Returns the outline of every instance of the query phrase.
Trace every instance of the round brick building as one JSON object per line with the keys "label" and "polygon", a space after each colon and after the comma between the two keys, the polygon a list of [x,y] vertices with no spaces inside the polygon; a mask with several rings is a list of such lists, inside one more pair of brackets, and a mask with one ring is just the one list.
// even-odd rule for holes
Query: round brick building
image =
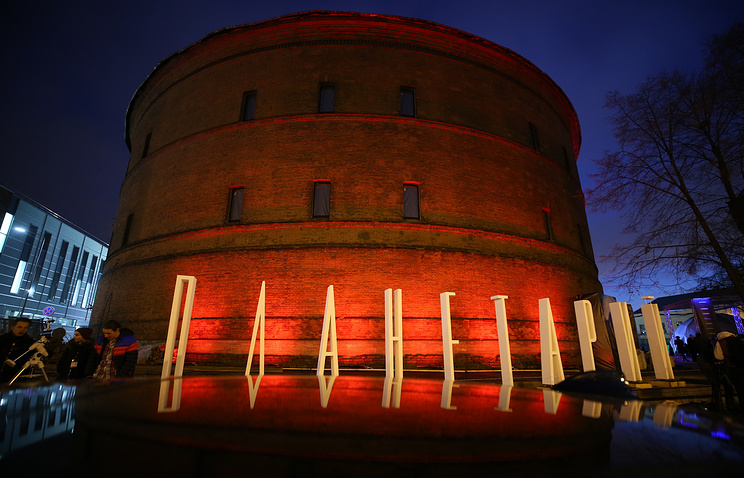
{"label": "round brick building", "polygon": [[285,366],[314,366],[318,355],[327,287],[333,284],[341,366],[380,365],[384,364],[384,289],[402,289],[403,347],[405,366],[442,366],[442,347],[439,293],[452,291],[451,308],[455,366],[467,368],[498,367],[498,340],[492,295],[506,295],[513,363],[517,368],[539,365],[538,300],[550,297],[564,367],[579,366],[580,356],[572,303],[576,295],[602,291],[591,249],[582,194],[575,163],[581,141],[577,115],[565,94],[548,76],[520,55],[486,40],[446,26],[412,18],[340,12],[307,12],[220,30],[163,60],[136,91],[126,115],[126,140],[131,152],[105,268],[93,313],[94,324],[115,318],[132,329],[143,344],[164,343],[176,275],[195,275],[197,283],[187,360],[203,363],[241,363],[247,355],[262,280],[266,282],[266,361]]}

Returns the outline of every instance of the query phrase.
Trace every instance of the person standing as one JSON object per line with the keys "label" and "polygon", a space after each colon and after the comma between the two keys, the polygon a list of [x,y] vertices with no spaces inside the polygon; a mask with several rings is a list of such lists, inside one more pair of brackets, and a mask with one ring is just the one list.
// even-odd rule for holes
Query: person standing
{"label": "person standing", "polygon": [[[739,405],[739,411],[744,407],[744,342],[738,337],[732,333],[724,331],[717,334],[718,341],[714,349],[714,354],[716,359],[723,362],[722,369],[725,376],[729,379],[735,390]],[[730,411],[733,407],[733,401],[730,396],[731,392],[727,390],[727,406]]]}
{"label": "person standing", "polygon": [[79,379],[84,378],[88,361],[93,353],[94,347],[92,338],[93,329],[85,327],[76,330],[74,334],[73,339],[69,341],[60,359],[57,364],[57,380]]}
{"label": "person standing", "polygon": [[19,360],[17,363],[13,362],[26,352],[34,344],[34,340],[27,333],[31,324],[31,320],[25,317],[21,317],[16,319],[11,327],[10,332],[0,336],[0,360],[4,360],[0,366],[0,383],[6,383],[12,379],[22,368],[31,356],[30,354],[25,360]]}
{"label": "person standing", "polygon": [[103,334],[97,338],[92,355],[86,367],[86,377],[90,376],[97,380],[105,380],[133,376],[138,357],[139,343],[130,329],[122,328],[120,323],[111,319],[104,324],[102,330]]}

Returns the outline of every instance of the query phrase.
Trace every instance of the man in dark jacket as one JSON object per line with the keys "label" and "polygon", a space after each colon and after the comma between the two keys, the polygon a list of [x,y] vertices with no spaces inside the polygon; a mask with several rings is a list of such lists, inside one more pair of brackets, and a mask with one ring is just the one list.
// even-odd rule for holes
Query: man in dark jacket
{"label": "man in dark jacket", "polygon": [[98,380],[103,380],[133,376],[138,357],[138,343],[131,330],[121,327],[121,324],[114,320],[110,320],[104,324],[102,330],[103,334],[98,337],[94,346],[94,353],[87,365],[86,376],[91,376]]}
{"label": "man in dark jacket", "polygon": [[22,317],[15,320],[11,328],[10,332],[0,336],[0,358],[3,362],[0,365],[0,383],[5,383],[11,380],[22,368],[25,364],[27,360],[31,358],[30,353],[25,359],[16,360],[34,344],[34,341],[27,333],[31,324],[30,319]]}

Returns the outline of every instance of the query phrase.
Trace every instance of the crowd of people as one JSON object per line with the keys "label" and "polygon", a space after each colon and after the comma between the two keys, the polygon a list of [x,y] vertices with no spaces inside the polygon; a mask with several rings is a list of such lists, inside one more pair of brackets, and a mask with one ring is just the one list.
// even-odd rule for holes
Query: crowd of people
{"label": "crowd of people", "polygon": [[[76,330],[72,339],[67,342],[57,364],[57,380],[91,379],[100,381],[133,376],[138,358],[139,344],[132,331],[114,320],[103,323],[101,335],[94,339],[92,328],[83,327]],[[23,317],[15,320],[8,333],[0,336],[0,357],[3,361],[0,365],[0,384],[5,384],[14,380],[37,350],[33,346],[37,343],[28,333],[31,323],[30,319]]]}
{"label": "crowd of people", "polygon": [[713,390],[712,399],[715,407],[720,411],[744,411],[744,338],[727,331],[723,331],[706,341],[699,331],[694,335],[690,334],[686,341],[679,336],[674,337],[674,349],[682,362],[690,361],[698,364],[701,370],[712,384]]}

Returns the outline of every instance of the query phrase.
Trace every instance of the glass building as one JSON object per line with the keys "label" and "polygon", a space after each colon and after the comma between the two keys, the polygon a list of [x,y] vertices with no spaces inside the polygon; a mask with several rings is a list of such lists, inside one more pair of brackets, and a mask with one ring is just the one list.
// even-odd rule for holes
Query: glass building
{"label": "glass building", "polygon": [[101,270],[108,253],[108,244],[84,231],[47,208],[24,196],[0,186],[0,304],[1,330],[7,330],[14,317],[24,316],[33,320],[32,336],[46,320],[54,320],[53,328],[64,327],[68,333],[88,325]]}

